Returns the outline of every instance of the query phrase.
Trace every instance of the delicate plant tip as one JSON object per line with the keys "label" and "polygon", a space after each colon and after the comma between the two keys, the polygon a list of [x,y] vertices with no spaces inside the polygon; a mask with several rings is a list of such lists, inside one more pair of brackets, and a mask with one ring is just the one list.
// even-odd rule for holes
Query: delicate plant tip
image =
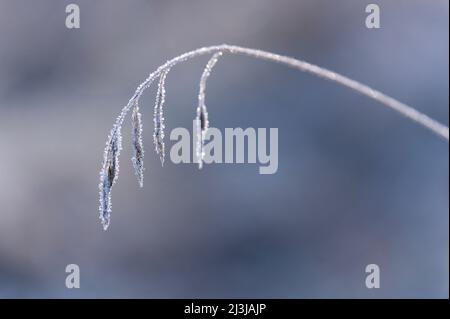
{"label": "delicate plant tip", "polygon": [[237,54],[281,64],[326,79],[350,89],[376,101],[426,128],[449,143],[449,128],[408,105],[352,79],[321,67],[301,60],[260,50],[224,44],[200,48],[180,55],[166,62],[149,75],[137,88],[134,94],[123,108],[115,123],[107,140],[100,176],[99,190],[100,200],[99,210],[101,223],[105,231],[110,225],[111,201],[111,189],[117,180],[119,171],[119,156],[122,146],[121,127],[128,112],[132,109],[132,139],[134,155],[132,160],[139,184],[143,187],[143,160],[144,154],[142,138],[142,119],[139,111],[138,100],[151,83],[159,77],[159,81],[154,110],[154,131],[153,138],[156,152],[160,156],[161,164],[164,163],[165,150],[164,139],[164,126],[163,108],[165,100],[165,80],[168,72],[173,66],[199,56],[213,54],[202,74],[199,85],[198,103],[196,115],[196,152],[199,168],[203,167],[204,151],[204,143],[209,125],[208,114],[205,102],[205,96],[206,82],[215,64],[223,53]]}
{"label": "delicate plant tip", "polygon": [[111,191],[112,187],[117,181],[119,169],[119,156],[121,148],[121,136],[120,127],[116,126],[112,130],[105,148],[103,164],[100,174],[100,182],[99,186],[100,192],[100,207],[99,205],[100,219],[105,231],[108,227],[110,222],[111,204]]}
{"label": "delicate plant tip", "polygon": [[197,138],[196,143],[196,155],[199,169],[202,169],[204,156],[205,156],[204,147],[206,136],[207,131],[209,127],[209,122],[207,109],[205,103],[205,98],[206,82],[211,73],[214,66],[217,62],[220,56],[224,53],[220,51],[214,54],[211,58],[206,65],[201,77],[199,85],[198,103],[196,115],[196,134]]}
{"label": "delicate plant tip", "polygon": [[137,177],[139,185],[142,189],[143,185],[144,171],[144,166],[143,162],[144,156],[143,141],[142,116],[139,110],[138,100],[136,101],[133,107],[132,115],[131,120],[132,118],[132,138],[133,154],[132,161],[135,172],[135,174]]}
{"label": "delicate plant tip", "polygon": [[196,144],[196,155],[199,169],[202,169],[204,156],[205,156],[204,147],[206,136],[207,131],[209,127],[208,113],[207,112],[206,107],[201,107],[197,109],[196,126],[196,137],[197,135]]}
{"label": "delicate plant tip", "polygon": [[166,68],[168,69],[163,70],[161,74],[156,95],[156,99],[154,109],[154,131],[153,138],[155,146],[155,152],[159,155],[162,167],[164,165],[165,155],[164,132],[165,126],[164,122],[163,109],[165,101],[165,93],[166,95],[165,86],[165,81],[167,74],[170,70],[170,68]]}

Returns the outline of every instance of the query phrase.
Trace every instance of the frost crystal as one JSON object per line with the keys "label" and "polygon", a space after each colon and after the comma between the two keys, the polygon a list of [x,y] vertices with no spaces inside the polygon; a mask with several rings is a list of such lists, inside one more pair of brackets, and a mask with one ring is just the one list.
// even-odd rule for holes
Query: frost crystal
{"label": "frost crystal", "polygon": [[205,155],[204,150],[204,144],[207,130],[209,126],[208,114],[207,109],[205,103],[205,98],[206,82],[211,73],[214,66],[217,62],[219,58],[223,53],[220,51],[214,54],[208,62],[202,74],[199,85],[198,103],[196,117],[196,132],[197,136],[196,149],[196,153],[199,169],[203,168],[203,160]]}
{"label": "frost crystal", "polygon": [[143,129],[142,128],[142,116],[139,110],[138,100],[136,100],[133,108],[131,120],[132,120],[132,138],[133,154],[132,161],[133,165],[138,181],[140,187],[143,187],[143,177],[144,167],[143,163],[144,155],[143,143],[142,134]]}
{"label": "frost crystal", "polygon": [[164,163],[165,155],[164,132],[165,125],[164,122],[163,108],[165,101],[165,81],[167,74],[170,70],[170,68],[167,68],[161,73],[157,91],[155,104],[154,109],[154,131],[153,138],[155,146],[155,151],[159,156],[161,161],[161,165],[165,164]]}
{"label": "frost crystal", "polygon": [[99,209],[100,213],[99,217],[102,223],[104,231],[108,228],[110,220],[111,206],[111,189],[118,177],[119,167],[119,155],[122,148],[121,144],[122,136],[121,138],[120,126],[115,125],[111,132],[106,145],[104,155],[104,159],[101,172],[100,173],[100,182],[99,186],[100,192],[100,204]]}

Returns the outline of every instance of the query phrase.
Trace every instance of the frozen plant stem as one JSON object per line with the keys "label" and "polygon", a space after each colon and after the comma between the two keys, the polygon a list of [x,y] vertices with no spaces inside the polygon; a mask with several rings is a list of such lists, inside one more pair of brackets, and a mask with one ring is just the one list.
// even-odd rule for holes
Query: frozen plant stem
{"label": "frozen plant stem", "polygon": [[[215,46],[204,47],[188,52],[169,60],[152,72],[144,82],[140,84],[126,106],[122,110],[111,131],[105,147],[103,164],[100,173],[100,217],[105,231],[108,227],[110,222],[111,202],[111,189],[117,180],[119,167],[119,156],[121,148],[121,128],[128,111],[139,102],[140,97],[156,78],[162,77],[163,85],[166,74],[175,65],[195,57],[209,54],[213,55],[205,70],[200,83],[199,104],[197,110],[197,119],[201,115],[198,111],[203,109],[207,115],[204,105],[204,90],[206,79],[220,54],[237,54],[286,65],[292,68],[307,72],[349,88],[378,102],[386,107],[390,108],[422,126],[449,142],[449,128],[415,109],[385,94],[359,82],[334,72],[310,63],[297,59],[260,50],[224,44]],[[163,160],[164,145],[162,141],[163,137],[162,131],[156,142],[157,151]],[[202,135],[206,134],[207,118],[204,118],[203,127]],[[138,152],[144,153],[140,143],[136,143],[136,138],[134,145],[138,145]],[[157,113],[162,117],[162,105],[159,104]],[[141,171],[139,166],[138,173],[139,182],[142,183]],[[140,121],[136,121],[136,126],[140,126]],[[164,129],[163,122],[160,128]]]}

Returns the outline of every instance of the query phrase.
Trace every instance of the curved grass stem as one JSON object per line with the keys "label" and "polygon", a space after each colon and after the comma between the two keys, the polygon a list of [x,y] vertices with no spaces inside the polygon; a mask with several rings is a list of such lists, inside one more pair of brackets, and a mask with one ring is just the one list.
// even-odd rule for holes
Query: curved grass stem
{"label": "curved grass stem", "polygon": [[[118,175],[118,160],[121,147],[121,128],[128,111],[138,102],[144,91],[150,86],[152,82],[166,72],[175,65],[201,55],[223,53],[244,55],[254,58],[282,64],[287,66],[331,81],[335,83],[349,88],[380,103],[380,104],[393,110],[434,133],[438,136],[449,142],[449,128],[412,107],[364,84],[337,73],[310,63],[297,59],[260,50],[231,45],[223,44],[222,45],[210,46],[197,49],[178,56],[166,62],[149,75],[145,81],[140,84],[126,106],[122,110],[115,123],[108,138],[104,153],[104,158],[100,175],[100,218],[104,225],[105,231],[109,224],[109,214],[111,210],[110,196],[112,187],[116,182]],[[204,98],[204,93],[199,97]]]}

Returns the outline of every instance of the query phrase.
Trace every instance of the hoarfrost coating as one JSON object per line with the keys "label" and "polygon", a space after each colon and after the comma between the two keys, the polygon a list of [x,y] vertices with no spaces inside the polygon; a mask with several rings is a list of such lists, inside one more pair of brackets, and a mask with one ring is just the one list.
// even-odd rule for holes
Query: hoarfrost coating
{"label": "hoarfrost coating", "polygon": [[[146,80],[139,85],[134,93],[119,115],[107,140],[107,144],[104,151],[104,157],[100,174],[100,203],[99,207],[100,217],[105,231],[108,227],[110,222],[111,202],[111,190],[118,178],[119,164],[119,158],[121,147],[121,127],[128,112],[139,100],[143,93],[151,84],[156,79],[163,76],[171,68],[175,65],[198,56],[209,54],[215,54],[219,52],[230,54],[237,54],[268,61],[283,64],[289,67],[320,77],[349,88],[378,102],[415,122],[431,131],[449,143],[449,128],[415,109],[385,94],[359,82],[329,70],[301,60],[260,50],[224,44],[214,46],[204,47],[182,54],[166,62],[149,75]],[[163,162],[163,153],[162,134],[158,135],[156,150]],[[203,127],[206,127],[206,117],[203,113]],[[163,119],[158,111],[160,117],[159,122]]]}

